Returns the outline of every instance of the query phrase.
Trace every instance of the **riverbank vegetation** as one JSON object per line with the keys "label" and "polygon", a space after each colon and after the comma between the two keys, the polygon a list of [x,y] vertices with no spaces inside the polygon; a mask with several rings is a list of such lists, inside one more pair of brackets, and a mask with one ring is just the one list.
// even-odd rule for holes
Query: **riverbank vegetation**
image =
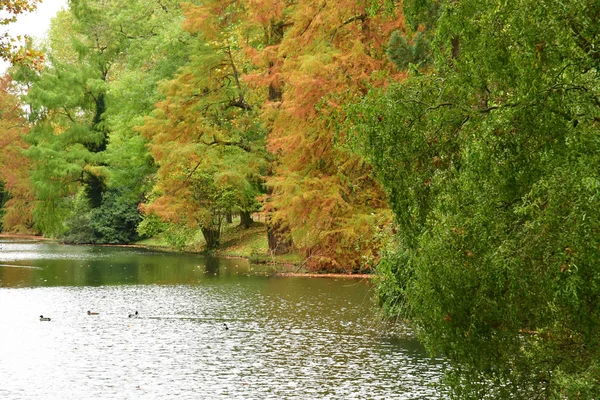
{"label": "riverbank vegetation", "polygon": [[[4,231],[29,231],[75,243],[130,243],[156,236],[169,238],[181,246],[200,231],[205,251],[220,249],[224,225],[236,215],[244,228],[251,227],[256,211],[264,215],[268,249],[262,256],[300,254],[309,270],[336,272],[366,272],[377,263],[382,235],[392,221],[385,197],[368,164],[344,145],[345,139],[338,135],[340,106],[373,87],[383,86],[389,77],[402,75],[384,53],[388,36],[402,24],[398,11],[350,1],[346,7],[278,1],[211,1],[184,3],[177,1],[110,1],[74,0],[54,18],[47,42],[38,47],[45,54],[43,63],[18,63],[11,71],[13,85],[7,96],[22,92],[24,144],[18,145],[27,161],[6,166],[23,171],[27,188],[35,197],[32,210],[21,214],[23,221],[4,221]],[[18,195],[7,188],[6,197]]]}
{"label": "riverbank vegetation", "polygon": [[193,253],[207,253],[218,256],[240,258],[246,258],[252,263],[286,265],[293,270],[307,271],[303,264],[304,259],[300,253],[291,251],[284,254],[275,254],[268,249],[267,225],[259,220],[254,222],[247,228],[239,224],[241,217],[233,217],[231,223],[225,222],[222,228],[221,242],[218,248],[207,251],[206,241],[200,231],[190,232],[185,232],[181,235],[176,235],[166,232],[162,234],[138,241],[134,244],[139,246],[177,251],[183,251]]}
{"label": "riverbank vegetation", "polygon": [[[394,314],[408,318],[430,351],[448,355],[453,365],[447,377],[457,398],[592,399],[600,395],[600,184],[600,52],[600,3],[584,1],[559,2],[461,0],[456,2],[409,2],[408,32],[413,32],[415,50],[409,77],[383,90],[375,89],[352,109],[359,139],[356,144],[375,168],[397,219],[399,235],[381,266],[380,297],[384,307]],[[418,33],[427,26],[424,36]]]}
{"label": "riverbank vegetation", "polygon": [[287,256],[312,271],[356,273],[377,270],[379,301],[387,314],[409,322],[432,354],[444,354],[452,362],[446,380],[455,398],[592,399],[600,392],[600,249],[600,143],[599,139],[600,107],[600,6],[594,1],[470,0],[405,0],[401,7],[394,1],[293,2],[280,0],[192,1],[73,0],[54,20],[46,43],[26,49],[0,88],[4,148],[0,155],[4,231],[36,233],[74,243],[154,243],[196,251],[222,252],[259,259]]}

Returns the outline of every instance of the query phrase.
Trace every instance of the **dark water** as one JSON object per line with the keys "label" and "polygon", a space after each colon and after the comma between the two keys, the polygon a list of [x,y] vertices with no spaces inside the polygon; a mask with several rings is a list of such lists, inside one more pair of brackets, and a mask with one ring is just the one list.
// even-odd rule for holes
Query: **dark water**
{"label": "dark water", "polygon": [[[1,240],[0,248],[0,399],[427,399],[438,398],[436,384],[441,376],[441,361],[429,359],[419,344],[400,328],[380,323],[373,306],[368,282],[347,279],[274,277],[242,260],[212,259],[195,256],[115,247],[66,246],[44,242]],[[51,317],[51,322],[39,322],[40,314]],[[128,318],[128,314],[138,310],[140,318]],[[96,311],[99,315],[87,316],[87,310]]]}

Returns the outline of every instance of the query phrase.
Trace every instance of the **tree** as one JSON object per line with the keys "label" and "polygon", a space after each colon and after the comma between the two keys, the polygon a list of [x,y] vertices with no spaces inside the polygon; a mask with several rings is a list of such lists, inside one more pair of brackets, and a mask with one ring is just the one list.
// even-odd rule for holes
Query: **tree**
{"label": "tree", "polygon": [[[105,153],[107,168],[106,167],[107,200],[112,199],[102,207],[107,209],[98,211],[107,216],[112,215],[115,201],[119,206],[120,214],[113,216],[123,221],[138,220],[141,216],[137,209],[140,204],[146,201],[153,187],[153,175],[156,171],[156,166],[148,147],[148,140],[136,130],[136,126],[142,125],[145,117],[151,113],[156,103],[163,99],[163,93],[159,90],[158,82],[172,78],[179,67],[188,61],[187,46],[191,36],[182,27],[183,13],[178,0],[124,2],[122,6],[118,21],[113,20],[123,35],[127,37],[128,45],[115,64],[115,79],[109,82],[109,105],[105,114],[105,121],[110,130],[110,139]],[[137,224],[127,224],[132,230],[127,233],[128,242],[137,236]],[[103,231],[107,233],[114,228],[109,225],[116,220],[110,217],[106,222]]]}
{"label": "tree", "polygon": [[140,130],[151,142],[151,151],[158,165],[155,198],[144,208],[147,213],[156,214],[166,221],[201,228],[209,249],[218,246],[222,222],[226,214],[234,210],[247,215],[259,206],[255,199],[261,190],[262,174],[265,165],[264,133],[239,72],[246,67],[239,45],[238,19],[244,8],[235,2],[207,2],[202,6],[186,6],[185,28],[198,38],[190,44],[190,60],[165,87],[166,99],[158,103],[152,116],[146,119]]}
{"label": "tree", "polygon": [[276,157],[268,183],[271,190],[266,205],[271,214],[271,225],[289,234],[294,244],[306,257],[308,268],[336,271],[365,271],[377,256],[378,232],[388,221],[387,205],[380,187],[372,175],[370,166],[344,148],[349,133],[343,129],[338,133],[339,123],[344,117],[339,111],[342,105],[374,86],[383,84],[392,67],[385,55],[384,45],[392,31],[403,23],[400,17],[369,6],[371,2],[349,0],[341,3],[321,2],[252,2],[251,15],[262,29],[266,42],[264,48],[255,49],[253,58],[259,67],[257,72],[248,76],[247,80],[266,91],[268,96],[263,106],[262,118],[269,130],[268,149]]}
{"label": "tree", "polygon": [[[33,174],[38,201],[36,222],[47,236],[60,236],[67,233],[69,237],[90,242],[114,242],[116,237],[133,239],[137,236],[135,223],[122,225],[131,231],[118,236],[110,232],[109,225],[117,221],[131,221],[144,194],[150,188],[148,176],[155,170],[145,145],[145,141],[133,128],[151,109],[158,97],[157,80],[168,78],[174,73],[182,57],[176,53],[182,45],[173,47],[172,42],[185,41],[178,26],[182,15],[178,3],[171,0],[149,2],[113,0],[102,1],[72,0],[68,11],[61,12],[53,22],[49,40],[48,65],[40,74],[22,67],[18,76],[30,85],[26,99],[31,109],[30,118],[35,124],[29,137],[32,146],[28,152],[32,159],[41,160]],[[168,40],[175,56],[166,63],[166,45],[156,46],[160,40]],[[160,59],[142,59],[141,53],[155,52]],[[77,203],[76,195],[82,187],[86,198]],[[73,215],[85,210],[96,217]],[[145,95],[140,100],[131,98],[141,92]],[[95,226],[83,226],[83,220]],[[76,221],[68,222],[72,216]]]}
{"label": "tree", "polygon": [[113,31],[106,29],[106,13],[100,12],[100,5],[90,1],[78,0],[70,2],[69,19],[58,28],[68,26],[69,30],[50,32],[56,36],[65,35],[71,38],[69,54],[75,55],[76,60],[49,55],[49,64],[40,74],[30,73],[24,66],[17,76],[30,85],[25,101],[31,107],[30,118],[34,125],[28,137],[30,145],[27,156],[39,161],[33,174],[34,186],[38,200],[35,214],[38,225],[44,234],[56,237],[64,233],[63,221],[69,216],[70,198],[83,186],[92,207],[100,207],[106,180],[99,168],[103,163],[102,154],[106,149],[109,133],[102,117],[107,107],[106,91],[108,74],[114,58],[123,46],[123,40]]}
{"label": "tree", "polygon": [[600,83],[598,75],[600,26],[594,22],[600,17],[599,3],[583,1],[541,3],[527,0],[495,2],[465,0],[454,2],[417,2],[429,11],[433,3],[441,6],[432,37],[433,65],[414,72],[407,80],[373,92],[351,110],[360,139],[356,144],[373,164],[388,196],[399,226],[398,244],[381,264],[379,291],[383,305],[395,315],[409,319],[429,351],[445,353],[453,364],[447,379],[456,398],[519,398],[523,399],[594,398],[600,391],[600,309],[597,302],[600,291],[600,235],[599,159]]}
{"label": "tree", "polygon": [[27,148],[23,138],[27,131],[28,126],[15,90],[10,77],[6,76],[0,80],[0,130],[1,134],[0,139],[0,175],[3,188],[2,230],[6,232],[19,233],[34,233],[33,226],[33,210],[35,198],[29,178],[31,166],[23,154],[23,150]]}

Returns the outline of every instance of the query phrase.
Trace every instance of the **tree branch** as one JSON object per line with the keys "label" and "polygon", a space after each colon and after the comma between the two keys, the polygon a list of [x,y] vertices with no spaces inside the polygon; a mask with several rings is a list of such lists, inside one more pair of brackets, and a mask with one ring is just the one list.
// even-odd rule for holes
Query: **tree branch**
{"label": "tree branch", "polygon": [[251,152],[252,150],[250,146],[241,142],[227,141],[216,138],[213,134],[213,138],[212,142],[204,142],[202,143],[208,146],[218,145],[223,146],[233,146],[238,147],[243,150],[247,152]]}
{"label": "tree branch", "polygon": [[317,12],[311,19],[300,35],[301,36],[303,36],[307,31],[316,17],[326,6],[326,2],[324,2]]}
{"label": "tree branch", "polygon": [[347,25],[353,22],[358,21],[364,22],[367,18],[367,14],[363,13],[362,14],[356,15],[350,18],[345,21],[339,26],[335,28],[330,37],[330,43],[334,39],[339,29],[346,25]]}

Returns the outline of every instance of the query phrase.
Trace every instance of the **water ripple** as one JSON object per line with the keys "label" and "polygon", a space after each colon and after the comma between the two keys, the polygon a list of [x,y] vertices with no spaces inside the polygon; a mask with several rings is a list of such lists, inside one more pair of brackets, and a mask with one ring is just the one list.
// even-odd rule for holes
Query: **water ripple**
{"label": "water ripple", "polygon": [[[402,343],[384,338],[364,312],[364,305],[355,305],[338,314],[321,311],[329,305],[322,302],[320,290],[295,299],[291,308],[288,298],[262,294],[257,290],[262,285],[144,286],[14,289],[0,289],[0,374],[3,378],[0,397],[15,399],[100,399],[173,398],[308,399],[431,399],[439,393],[433,385],[440,377],[440,364],[425,357],[418,345],[410,337]],[[49,323],[37,321],[39,312],[52,317]],[[100,316],[87,316],[87,309],[100,310]],[[126,318],[134,310],[140,310],[140,318]],[[222,323],[227,323],[229,330],[223,330]]]}
{"label": "water ripple", "polygon": [[[0,264],[0,269],[0,399],[22,400],[111,399],[432,399],[441,397],[438,387],[443,361],[430,359],[409,332],[393,331],[376,319],[369,286],[363,282],[328,279],[282,278],[249,275],[249,267],[238,261],[217,262],[184,255],[169,255],[126,249],[113,249],[28,242],[20,243],[0,240]],[[39,322],[39,314],[53,318],[50,322]],[[127,318],[137,310],[139,318]],[[89,309],[100,315],[86,315]]]}

